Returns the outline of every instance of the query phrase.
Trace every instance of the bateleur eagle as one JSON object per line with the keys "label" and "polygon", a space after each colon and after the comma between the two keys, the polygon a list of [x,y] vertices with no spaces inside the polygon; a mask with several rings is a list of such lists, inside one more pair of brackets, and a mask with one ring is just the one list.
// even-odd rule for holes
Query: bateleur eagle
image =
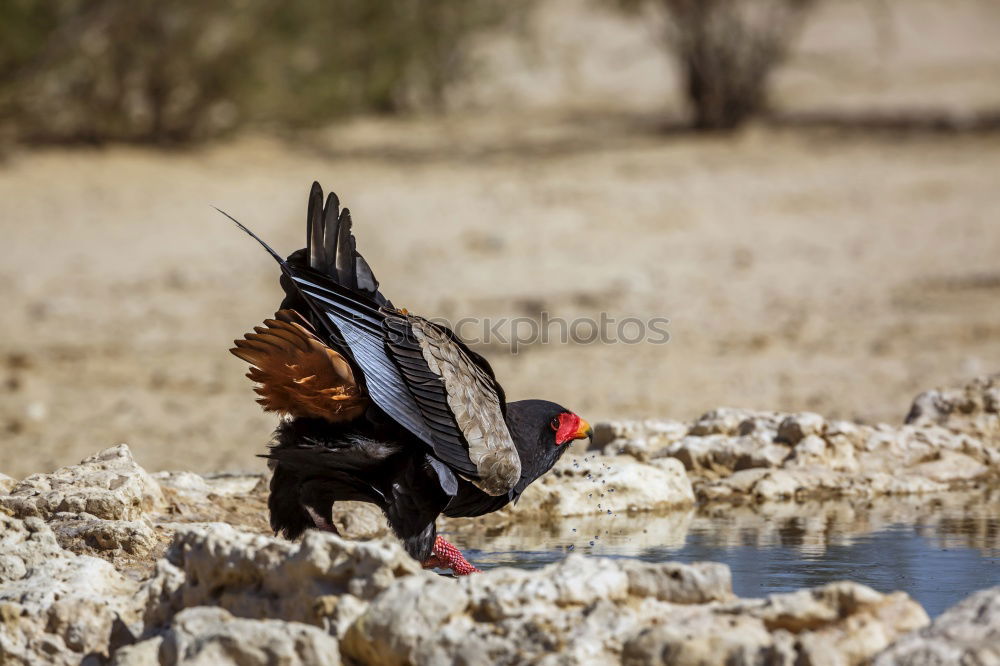
{"label": "bateleur eagle", "polygon": [[236,224],[263,245],[279,264],[285,297],[275,315],[236,342],[231,352],[251,365],[249,374],[264,409],[283,416],[266,456],[273,471],[268,502],[271,528],[291,539],[311,528],[333,531],[332,506],[335,501],[358,500],[378,505],[408,553],[426,566],[451,568],[457,575],[476,571],[454,547],[435,533],[437,516],[470,517],[490,513],[517,499],[530,483],[549,470],[573,440],[592,436],[589,424],[567,408],[545,400],[508,401],[488,362],[446,327],[395,307],[381,292],[371,269],[356,248],[350,213],[331,192],[324,203],[321,186],[314,182],[309,196],[306,247],[284,259],[234,218]]}

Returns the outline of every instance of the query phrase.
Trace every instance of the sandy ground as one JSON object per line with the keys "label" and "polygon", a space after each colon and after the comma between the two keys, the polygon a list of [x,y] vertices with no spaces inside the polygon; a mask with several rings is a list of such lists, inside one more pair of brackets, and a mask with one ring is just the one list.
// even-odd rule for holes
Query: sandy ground
{"label": "sandy ground", "polygon": [[[279,301],[275,267],[265,253],[209,207],[216,204],[237,216],[284,252],[303,245],[305,195],[313,178],[336,190],[354,213],[359,244],[394,302],[422,315],[447,317],[556,316],[668,317],[668,345],[534,344],[512,357],[502,345],[482,345],[512,398],[539,396],[557,400],[591,419],[657,416],[687,419],[718,405],[810,411],[866,421],[899,421],[917,391],[998,369],[1000,361],[1000,135],[941,136],[841,134],[754,128],[728,139],[658,134],[653,111],[669,97],[671,83],[651,44],[625,42],[625,22],[615,17],[554,2],[538,19],[544,28],[568,16],[580,30],[535,54],[533,68],[467,89],[468,106],[443,119],[357,120],[294,142],[248,136],[205,148],[173,153],[122,147],[99,150],[51,149],[14,153],[0,167],[0,296],[4,305],[0,376],[0,471],[16,476],[68,463],[125,440],[146,469],[255,470],[273,419],[258,411],[242,363],[225,352],[230,342],[271,313]],[[913,2],[914,10],[896,18],[891,49],[872,37],[872,21],[862,21],[868,51],[859,51],[849,2],[826,10],[807,43],[777,79],[776,98],[788,108],[894,108],[920,98],[958,111],[1000,105],[1000,45],[980,37],[997,14],[987,3],[964,2],[944,21],[932,2]],[[579,44],[596,44],[595,34],[608,36],[603,61]],[[864,53],[876,53],[866,70]]]}

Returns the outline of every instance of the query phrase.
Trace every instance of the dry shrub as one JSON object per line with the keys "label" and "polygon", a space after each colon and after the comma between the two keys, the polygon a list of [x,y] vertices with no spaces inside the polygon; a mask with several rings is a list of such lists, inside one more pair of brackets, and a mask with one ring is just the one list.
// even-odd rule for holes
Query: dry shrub
{"label": "dry shrub", "polygon": [[804,19],[816,0],[618,0],[618,5],[629,11],[654,10],[664,17],[663,42],[676,62],[684,81],[686,97],[691,108],[694,128],[706,130],[733,129],[765,108],[768,76],[786,57]]}
{"label": "dry shrub", "polygon": [[7,133],[21,140],[41,142],[79,142],[124,141],[176,143],[213,137],[248,122],[283,128],[307,126],[357,111],[395,111],[441,107],[449,86],[470,72],[469,47],[472,36],[524,17],[528,1],[474,0],[240,0],[231,3],[214,0],[62,0],[10,0],[0,4],[0,111]]}

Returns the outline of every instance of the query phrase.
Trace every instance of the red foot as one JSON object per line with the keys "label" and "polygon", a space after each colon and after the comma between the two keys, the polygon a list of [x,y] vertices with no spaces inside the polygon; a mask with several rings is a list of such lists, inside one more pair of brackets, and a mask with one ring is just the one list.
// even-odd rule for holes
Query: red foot
{"label": "red foot", "polygon": [[481,572],[477,567],[468,562],[459,550],[452,544],[439,535],[435,541],[431,556],[423,562],[423,568],[439,568],[450,569],[457,575],[466,575]]}
{"label": "red foot", "polygon": [[339,536],[339,532],[335,526],[318,514],[315,510],[308,506],[304,506],[304,507],[312,519],[317,529],[333,533]]}

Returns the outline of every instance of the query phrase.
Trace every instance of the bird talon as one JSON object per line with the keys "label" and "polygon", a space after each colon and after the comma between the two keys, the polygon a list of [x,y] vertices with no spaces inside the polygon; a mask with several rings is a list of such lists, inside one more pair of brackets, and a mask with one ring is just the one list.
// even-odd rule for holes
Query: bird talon
{"label": "bird talon", "polygon": [[444,561],[437,556],[432,554],[431,556],[422,562],[422,566],[424,569],[447,568],[447,562]]}

